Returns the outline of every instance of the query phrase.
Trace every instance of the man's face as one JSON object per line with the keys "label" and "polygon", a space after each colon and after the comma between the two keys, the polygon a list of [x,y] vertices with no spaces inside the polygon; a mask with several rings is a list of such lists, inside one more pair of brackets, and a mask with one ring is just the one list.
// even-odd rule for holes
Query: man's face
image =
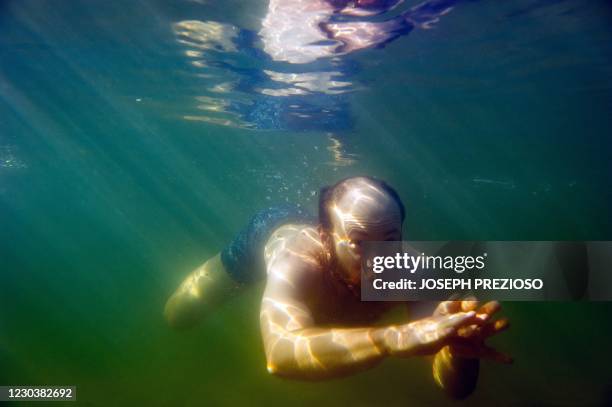
{"label": "man's face", "polygon": [[347,284],[356,287],[360,285],[361,260],[364,241],[394,241],[401,240],[401,229],[402,223],[400,209],[396,202],[388,195],[370,185],[369,188],[357,188],[348,191],[335,203],[329,208],[332,224],[330,235],[332,247],[332,255],[334,255],[338,273]]}

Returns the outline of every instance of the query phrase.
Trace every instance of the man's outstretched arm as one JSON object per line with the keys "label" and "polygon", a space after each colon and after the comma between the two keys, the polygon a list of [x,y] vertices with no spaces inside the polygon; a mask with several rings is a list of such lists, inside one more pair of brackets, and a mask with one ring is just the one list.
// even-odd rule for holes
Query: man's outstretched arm
{"label": "man's outstretched arm", "polygon": [[458,312],[452,315],[437,316],[405,324],[380,327],[342,328],[317,327],[308,308],[300,299],[300,290],[312,274],[318,272],[315,264],[296,254],[285,254],[274,260],[268,265],[268,279],[261,306],[261,330],[266,354],[268,371],[273,374],[297,379],[316,380],[352,374],[374,366],[386,356],[394,356],[405,357],[415,355],[433,354],[446,344],[459,328],[479,323],[474,312]]}

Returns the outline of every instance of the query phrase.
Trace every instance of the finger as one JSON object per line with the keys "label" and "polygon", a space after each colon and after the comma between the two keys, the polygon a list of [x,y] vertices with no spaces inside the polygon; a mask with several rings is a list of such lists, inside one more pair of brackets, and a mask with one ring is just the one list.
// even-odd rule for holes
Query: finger
{"label": "finger", "polygon": [[473,297],[471,297],[461,302],[461,310],[465,312],[471,311],[476,309],[478,306],[479,302]]}
{"label": "finger", "polygon": [[485,314],[489,316],[490,317],[501,309],[501,304],[497,301],[490,301],[481,306],[478,311],[478,314]]}
{"label": "finger", "polygon": [[439,339],[444,339],[452,336],[456,332],[456,328],[452,327],[444,327],[446,328],[441,328],[440,332]]}
{"label": "finger", "polygon": [[482,338],[486,338],[504,331],[509,328],[510,324],[508,318],[502,318],[491,322],[483,326],[482,331]]}
{"label": "finger", "polygon": [[501,309],[501,305],[496,301],[492,301],[485,304],[478,309],[477,313],[477,317],[483,321],[487,321],[491,319],[493,314],[497,312]]}
{"label": "finger", "polygon": [[468,326],[473,324],[478,323],[475,311],[470,311],[468,312],[458,312],[447,316],[440,322],[443,328],[453,328],[455,331],[464,326]]}
{"label": "finger", "polygon": [[481,327],[477,325],[471,325],[463,327],[462,327],[457,330],[457,335],[462,338],[469,338],[476,337],[481,335]]}
{"label": "finger", "polygon": [[500,333],[509,328],[510,324],[507,318],[503,318],[498,320],[487,322],[481,326],[475,325],[471,325],[466,327],[462,327],[457,331],[457,335],[462,338],[467,338],[471,339],[478,338],[481,340],[494,335]]}
{"label": "finger", "polygon": [[457,312],[461,311],[461,301],[442,301],[437,307],[434,313],[434,315],[446,315],[453,314]]}

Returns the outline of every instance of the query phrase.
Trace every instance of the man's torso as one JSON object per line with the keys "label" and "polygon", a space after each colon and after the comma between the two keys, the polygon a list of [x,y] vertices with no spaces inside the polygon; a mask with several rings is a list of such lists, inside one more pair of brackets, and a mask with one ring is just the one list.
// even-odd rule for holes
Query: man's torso
{"label": "man's torso", "polygon": [[316,227],[309,225],[282,225],[272,234],[265,247],[266,266],[276,256],[281,256],[287,251],[291,252],[293,256],[298,255],[301,259],[313,265],[310,271],[301,276],[299,291],[300,299],[309,309],[318,325],[332,324],[355,325],[355,326],[373,322],[394,305],[388,302],[362,302],[358,294],[353,293],[346,284],[338,280],[332,272],[328,254],[320,238]]}

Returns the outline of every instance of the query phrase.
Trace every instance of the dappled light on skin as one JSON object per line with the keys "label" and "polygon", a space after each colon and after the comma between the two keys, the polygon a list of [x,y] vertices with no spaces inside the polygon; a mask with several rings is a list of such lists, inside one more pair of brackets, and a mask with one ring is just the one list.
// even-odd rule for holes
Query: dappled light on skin
{"label": "dappled light on skin", "polygon": [[[299,308],[265,297],[262,304],[261,318],[266,354],[268,358],[267,368],[270,373],[277,373],[280,364],[287,364],[286,359],[292,360],[296,370],[312,373],[329,371],[337,364],[343,364],[352,360],[356,360],[382,354],[367,330],[360,329],[348,330],[333,330],[329,331],[313,329],[308,332],[300,332],[300,329],[314,324],[311,317]],[[338,355],[337,359],[325,357],[330,351],[330,347],[335,348],[334,352]]]}
{"label": "dappled light on skin", "polygon": [[385,192],[364,179],[360,178],[356,178],[349,181],[349,191],[337,202],[333,203],[330,209],[334,216],[335,224],[334,232],[339,241],[344,241],[350,237],[351,232],[356,231],[374,233],[381,231],[393,225],[397,225],[401,224],[401,217],[400,210],[396,202],[391,199]]}
{"label": "dappled light on skin", "polygon": [[[292,225],[285,225],[276,230],[270,238],[264,250],[264,258],[267,264],[276,263],[277,267],[267,269],[267,273],[274,277],[282,280],[293,288],[296,288],[288,275],[291,271],[291,264],[288,262],[283,262],[281,257],[291,257],[299,259],[306,264],[316,267],[317,263],[316,260],[306,254],[295,250],[288,246],[291,238],[302,230],[304,226]],[[304,233],[304,237],[308,240],[310,245],[317,245],[322,249],[320,243],[313,234]]]}
{"label": "dappled light on skin", "polygon": [[306,379],[320,379],[342,375],[351,370],[357,370],[375,363],[388,354],[387,349],[406,349],[404,356],[418,355],[422,352],[430,352],[427,344],[434,343],[443,337],[449,335],[452,329],[444,319],[436,319],[417,321],[405,325],[381,328],[378,341],[376,337],[377,328],[317,328],[311,314],[300,303],[290,304],[290,300],[282,301],[266,295],[262,302],[261,325],[267,362],[267,369],[271,374]]}
{"label": "dappled light on skin", "polygon": [[282,319],[284,327],[290,330],[298,329],[306,324],[314,323],[309,314],[305,312],[299,307],[283,302],[274,299],[269,297],[264,297],[261,302],[266,305],[266,308],[279,312],[280,319]]}
{"label": "dappled light on skin", "polygon": [[316,368],[322,365],[316,362],[309,343],[308,338],[292,333],[305,326],[313,324],[312,318],[298,307],[272,299],[268,297],[264,297],[262,301],[262,309],[260,317],[263,323],[267,323],[263,331],[265,333],[264,340],[266,352],[268,356],[268,370],[273,373],[276,371],[277,359],[271,355],[285,355],[287,351],[283,350],[279,352],[277,348],[283,347],[286,349],[292,349],[293,358],[300,367],[308,366]]}
{"label": "dappled light on skin", "polygon": [[302,369],[310,369],[314,370],[321,369],[325,369],[325,367],[317,357],[313,351],[311,338],[306,336],[297,335],[295,340],[294,345],[295,358],[299,367]]}
{"label": "dappled light on skin", "polygon": [[452,357],[448,348],[447,346],[439,352],[435,359],[432,370],[433,370],[433,376],[435,381],[443,390],[446,386],[442,376],[443,373],[452,375],[457,374],[454,367],[451,362],[452,362]]}
{"label": "dappled light on skin", "polygon": [[[336,203],[331,206],[331,211],[335,214],[339,222],[338,228],[342,233],[347,234],[347,224],[354,224],[361,228],[365,226],[356,218],[350,210],[346,211],[341,209]],[[342,237],[338,236],[339,240],[345,240]]]}
{"label": "dappled light on skin", "polygon": [[346,190],[340,198],[329,204],[330,220],[333,226],[328,232],[331,236],[335,255],[339,267],[333,272],[342,276],[343,280],[348,283],[354,295],[360,295],[360,277],[362,248],[362,242],[367,241],[398,240],[401,236],[401,226],[402,222],[400,208],[395,200],[390,197],[386,192],[371,183],[367,178],[356,177],[348,180],[343,184]]}
{"label": "dappled light on skin", "polygon": [[[290,247],[291,241],[297,233],[301,234],[301,237],[307,240],[308,244],[316,247],[322,251],[323,247],[318,238],[316,233],[310,230],[304,230],[304,225],[294,225],[288,224],[281,227],[276,230],[269,239],[264,250],[264,257],[267,264],[273,263],[279,260],[280,256],[286,256],[289,254],[293,256],[299,257],[300,260],[313,266],[317,265],[317,261],[306,253],[299,252]],[[267,271],[270,272],[270,267]]]}
{"label": "dappled light on skin", "polygon": [[[292,299],[286,295],[291,292],[299,292],[302,288],[297,270],[309,269],[314,273],[327,272],[320,255],[326,251],[318,233],[314,228],[301,225],[286,225],[277,230],[268,241],[265,250],[268,278],[279,291],[271,292],[267,289],[262,301],[260,317],[269,372],[282,375],[306,377],[313,379],[342,374],[346,365],[355,362],[359,365],[365,365],[382,356],[384,352],[380,345],[376,343],[372,328],[328,329],[314,328],[315,322],[309,310],[298,300]],[[358,217],[353,216],[350,210],[364,211],[365,206],[377,206],[377,193],[383,193],[377,189],[366,188],[359,179],[348,194],[352,204],[332,207],[343,220],[343,225],[360,223]],[[349,242],[348,239],[338,238],[339,241]]]}
{"label": "dappled light on skin", "polygon": [[425,319],[412,322],[408,325],[409,330],[404,326],[390,326],[385,332],[385,340],[389,343],[396,347],[405,348],[418,348],[419,344],[433,343],[446,336],[450,335],[452,332],[451,328],[445,326],[445,321],[433,319]]}
{"label": "dappled light on skin", "polygon": [[[356,332],[352,334],[336,330],[332,330],[332,341],[336,344],[347,349],[354,349],[349,353],[354,360],[358,360],[363,358],[369,356],[370,349],[373,349],[380,354],[382,354],[382,352],[376,345],[370,331]],[[358,343],[362,343],[364,342],[370,342],[371,347],[362,348],[358,346],[354,346]]]}
{"label": "dappled light on skin", "polygon": [[[401,240],[402,210],[392,191],[366,177],[353,177],[335,186],[340,190],[330,190],[331,201],[326,201],[331,224],[320,225],[316,228],[309,225],[284,225],[273,233],[265,246],[267,280],[260,311],[260,324],[266,357],[268,372],[279,376],[305,380],[320,380],[347,375],[372,367],[388,356],[403,357],[435,355],[446,346],[453,346],[453,354],[446,358],[443,353],[434,359],[434,375],[438,375],[436,381],[452,396],[462,397],[473,390],[478,374],[478,357],[490,357],[503,361],[503,356],[484,344],[484,339],[506,328],[508,323],[490,322],[490,316],[501,308],[497,302],[490,302],[479,308],[476,300],[441,303],[432,316],[401,324],[381,326],[370,323],[386,309],[366,306],[359,299],[359,276],[362,240]],[[471,358],[469,362],[463,362],[464,357]]]}
{"label": "dappled light on skin", "polygon": [[418,325],[418,329],[414,332],[416,332],[416,340],[419,342],[428,342],[434,340],[440,336],[440,324],[436,322],[427,320],[425,321],[418,321],[413,323]]}
{"label": "dappled light on skin", "polygon": [[[260,314],[262,333],[267,359],[267,368],[270,373],[285,375],[297,374],[316,379],[319,375],[336,374],[334,367],[357,359],[379,354],[380,350],[376,346],[366,330],[356,329],[349,332],[341,330],[325,330],[314,328],[315,322],[309,310],[299,302],[286,297],[286,293],[300,289],[295,271],[296,267],[306,267],[314,271],[321,268],[320,260],[314,253],[321,253],[324,249],[315,229],[297,225],[286,225],[277,230],[269,240],[265,250],[268,276],[268,281],[275,281],[284,291],[277,296],[267,290],[262,301]],[[331,350],[337,357],[328,357]],[[354,346],[358,342],[364,342],[359,346]]]}
{"label": "dappled light on skin", "polygon": [[178,292],[181,294],[187,293],[190,296],[194,298],[200,298],[201,294],[200,285],[201,287],[204,280],[212,280],[210,276],[205,267],[200,267],[193,273],[189,275],[186,279],[181,285]]}

